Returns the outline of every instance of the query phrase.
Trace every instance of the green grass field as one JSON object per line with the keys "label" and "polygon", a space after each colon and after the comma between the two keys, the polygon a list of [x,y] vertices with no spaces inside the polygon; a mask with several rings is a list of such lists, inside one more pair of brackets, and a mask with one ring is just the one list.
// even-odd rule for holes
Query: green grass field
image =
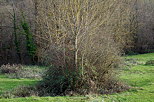
{"label": "green grass field", "polygon": [[107,102],[114,102],[112,101],[119,102],[154,102],[154,66],[146,65],[145,66],[146,61],[150,60],[154,60],[154,53],[151,53],[149,54],[138,55],[130,56],[125,57],[131,59],[136,59],[140,62],[142,62],[142,64],[137,65],[130,68],[124,69],[120,77],[122,81],[123,81],[129,85],[136,88],[134,88],[132,89],[126,92],[125,92],[118,94],[111,95],[107,96],[106,101]]}
{"label": "green grass field", "polygon": [[5,75],[0,75],[0,94],[1,94],[6,91],[8,91],[18,86],[27,85],[32,85],[36,83],[37,81],[36,80],[28,79],[10,79],[4,76]]}
{"label": "green grass field", "polygon": [[[140,64],[130,67],[124,68],[119,70],[121,74],[120,75],[120,80],[121,80],[125,83],[135,88],[129,90],[129,91],[124,92],[110,95],[106,95],[94,97],[87,96],[73,97],[66,97],[68,96],[62,97],[33,97],[23,98],[5,99],[0,99],[0,102],[154,102],[154,66],[146,65],[145,66],[146,61],[150,60],[154,60],[154,53],[149,53],[151,54],[146,54],[129,56],[125,57],[128,59],[134,59],[141,63]],[[37,81],[38,80],[28,79],[10,79],[5,76],[5,75],[0,75],[0,94],[1,94],[6,91],[10,90],[18,86],[25,85],[32,85],[36,83]]]}

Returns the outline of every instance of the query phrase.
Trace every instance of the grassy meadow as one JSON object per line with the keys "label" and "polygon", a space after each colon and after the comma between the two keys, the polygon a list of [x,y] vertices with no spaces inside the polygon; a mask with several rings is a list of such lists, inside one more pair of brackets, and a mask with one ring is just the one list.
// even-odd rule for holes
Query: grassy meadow
{"label": "grassy meadow", "polygon": [[[120,73],[119,77],[121,81],[122,81],[126,84],[132,87],[133,88],[125,92],[117,93],[109,95],[95,96],[75,96],[71,97],[67,96],[61,97],[35,97],[35,96],[24,98],[18,98],[8,99],[0,98],[0,102],[154,102],[154,66],[152,65],[145,65],[146,62],[150,60],[154,60],[154,53],[148,53],[150,54],[146,54],[127,56],[124,58],[129,59],[129,67],[126,67],[118,70]],[[33,85],[39,81],[40,80],[34,79],[28,79],[23,78],[19,79],[13,79],[9,78],[5,75],[0,74],[0,94],[4,93],[5,91],[9,91],[19,86],[26,85]],[[34,68],[33,66],[27,67],[30,68]]]}

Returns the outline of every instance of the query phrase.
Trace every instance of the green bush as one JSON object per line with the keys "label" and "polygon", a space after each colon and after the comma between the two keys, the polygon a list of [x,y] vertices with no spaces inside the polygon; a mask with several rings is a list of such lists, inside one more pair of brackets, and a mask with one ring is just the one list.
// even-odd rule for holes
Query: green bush
{"label": "green bush", "polygon": [[26,39],[26,46],[28,54],[31,59],[34,65],[35,62],[34,57],[36,57],[36,50],[37,48],[34,41],[33,32],[32,34],[31,29],[28,23],[25,18],[24,14],[22,12],[22,17],[23,17],[21,21],[21,26],[25,35]]}
{"label": "green bush", "polygon": [[[109,73],[102,76],[101,81],[96,83],[97,77],[98,76],[93,77],[94,81],[92,80],[91,75],[86,75],[86,73],[84,73],[84,77],[81,72],[82,71],[77,71],[65,69],[64,71],[62,68],[53,67],[53,66],[47,70],[45,76],[43,77],[43,81],[41,82],[39,87],[45,92],[41,92],[42,95],[41,96],[47,95],[51,96],[62,95],[76,95],[81,94],[79,95],[94,94],[105,94],[117,92],[121,92],[126,90],[130,88],[129,87],[121,83],[113,77],[114,74]],[[100,77],[99,75],[98,78]]]}

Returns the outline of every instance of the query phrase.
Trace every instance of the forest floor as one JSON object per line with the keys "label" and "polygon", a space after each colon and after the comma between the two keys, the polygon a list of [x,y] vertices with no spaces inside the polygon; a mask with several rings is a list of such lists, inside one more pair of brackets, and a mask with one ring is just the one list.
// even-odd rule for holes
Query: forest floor
{"label": "forest floor", "polygon": [[[126,61],[126,64],[130,65],[122,69],[118,69],[118,70],[120,73],[119,77],[121,81],[122,81],[126,84],[127,84],[133,88],[125,92],[117,93],[111,95],[93,96],[76,96],[71,97],[67,96],[61,97],[34,97],[36,96],[24,98],[3,99],[0,98],[0,102],[154,102],[154,65],[146,65],[145,63],[150,60],[154,60],[154,53],[148,53],[150,54],[146,54],[127,56],[125,57]],[[39,80],[31,79],[11,79],[9,78],[5,75],[0,75],[0,94],[4,93],[6,91],[12,90],[13,88],[24,85],[33,85]]]}

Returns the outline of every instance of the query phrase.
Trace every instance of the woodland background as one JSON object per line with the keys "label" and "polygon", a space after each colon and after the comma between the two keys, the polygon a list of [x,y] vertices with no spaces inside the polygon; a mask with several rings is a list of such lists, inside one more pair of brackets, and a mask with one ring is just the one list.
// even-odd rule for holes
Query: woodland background
{"label": "woodland background", "polygon": [[[46,45],[42,45],[44,42],[44,44],[49,41],[45,40],[47,41],[42,40],[45,39],[45,36],[48,38],[49,34],[44,34],[44,38],[40,36],[41,31],[39,30],[45,29],[40,27],[43,26],[43,23],[46,24],[49,22],[49,15],[46,13],[51,9],[47,9],[49,6],[50,8],[49,4],[39,5],[42,2],[38,3],[36,3],[40,1],[39,0],[35,1],[36,0],[1,0],[0,3],[0,61],[1,59],[0,64],[13,63],[33,64],[34,63],[41,64],[42,58],[44,51],[42,50],[48,49]],[[124,1],[119,1],[119,2],[118,6],[114,6],[110,8],[110,12],[114,12],[111,17],[107,19],[106,25],[108,25],[103,28],[105,34],[106,32],[118,37],[114,37],[116,43],[122,43],[120,44],[116,44],[121,47],[122,47],[123,53],[130,54],[136,53],[140,53],[153,52],[154,46],[154,10],[154,1],[150,0],[122,0]],[[28,32],[30,37],[26,39],[26,35],[21,23],[23,20],[27,24]],[[111,11],[118,7],[121,8],[121,12],[120,9],[116,11]],[[28,41],[31,47],[30,46],[27,50],[26,44],[28,44]],[[48,17],[45,22],[45,20],[40,20],[44,18]],[[112,4],[112,0],[108,1]],[[42,11],[44,10],[46,6],[46,11]],[[45,25],[49,27],[51,26],[49,25]],[[108,14],[108,18],[109,16],[111,14]],[[42,25],[39,24],[42,23]],[[32,40],[30,41],[27,40]]]}

